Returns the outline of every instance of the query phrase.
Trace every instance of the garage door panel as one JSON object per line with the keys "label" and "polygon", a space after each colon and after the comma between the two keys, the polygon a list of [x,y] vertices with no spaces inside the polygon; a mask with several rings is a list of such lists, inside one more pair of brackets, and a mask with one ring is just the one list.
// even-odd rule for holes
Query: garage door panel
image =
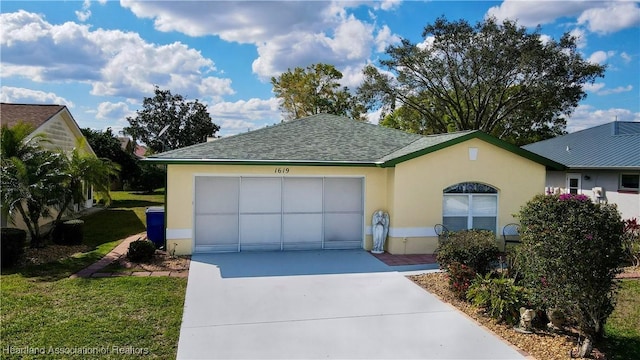
{"label": "garage door panel", "polygon": [[237,215],[196,215],[196,225],[195,234],[198,245],[219,245],[238,244],[238,219]]}
{"label": "garage door panel", "polygon": [[241,249],[250,250],[259,250],[280,249],[281,235],[281,214],[244,214],[240,216],[240,239]]}
{"label": "garage door panel", "polygon": [[362,179],[358,178],[325,178],[324,193],[324,210],[328,212],[344,211],[357,212],[361,212],[363,207],[362,194]]}
{"label": "garage door panel", "polygon": [[284,183],[283,204],[285,213],[289,213],[296,212],[300,213],[305,212],[322,212],[323,206],[323,178],[285,178]]}
{"label": "garage door panel", "polygon": [[322,247],[323,215],[321,214],[285,214],[283,220],[283,249],[318,249]]}
{"label": "garage door panel", "polygon": [[209,213],[237,213],[238,209],[239,178],[235,177],[196,177],[195,184],[195,191],[197,198],[195,209],[196,214]]}
{"label": "garage door panel", "polygon": [[362,227],[362,214],[325,214],[325,224],[324,228],[325,236],[325,242],[330,241],[355,241],[353,240],[361,241],[363,228]]}
{"label": "garage door panel", "polygon": [[362,248],[363,230],[363,178],[285,177],[253,177],[195,177],[195,251],[238,251],[259,250],[332,249]]}
{"label": "garage door panel", "polygon": [[282,182],[281,178],[243,178],[241,179],[240,202],[240,213],[281,212],[281,190]]}

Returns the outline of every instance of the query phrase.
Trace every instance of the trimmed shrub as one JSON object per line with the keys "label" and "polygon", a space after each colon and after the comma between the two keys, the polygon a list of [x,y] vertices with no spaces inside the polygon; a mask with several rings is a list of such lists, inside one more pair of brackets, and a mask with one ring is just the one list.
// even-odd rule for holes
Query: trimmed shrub
{"label": "trimmed shrub", "polygon": [[492,277],[492,274],[487,274],[485,277],[479,276],[473,281],[467,292],[466,297],[469,300],[475,305],[484,308],[492,318],[512,324],[516,324],[520,317],[519,310],[521,306],[527,305],[528,299],[526,289],[515,284],[515,279],[504,277]]}
{"label": "trimmed shrub", "polygon": [[496,242],[495,236],[492,232],[484,230],[467,230],[451,233],[448,240],[439,246],[437,252],[437,260],[442,268],[447,269],[451,263],[459,263],[469,267],[479,274],[484,275],[490,272],[493,268],[493,264],[497,259],[499,252]]}
{"label": "trimmed shrub", "polygon": [[68,245],[77,245],[82,244],[83,238],[83,234],[84,220],[70,220],[66,221],[62,224],[63,244]]}
{"label": "trimmed shrub", "polygon": [[466,294],[473,280],[477,275],[474,269],[466,265],[456,262],[454,262],[449,264],[446,268],[450,290],[454,293],[455,296],[462,300],[466,299]]}
{"label": "trimmed shrub", "polygon": [[532,301],[543,309],[555,309],[567,315],[569,319],[574,321],[583,333],[591,337],[602,336],[604,323],[613,310],[613,299],[615,291],[615,277],[618,273],[623,254],[622,238],[623,223],[615,205],[593,203],[588,197],[581,195],[561,194],[563,195],[537,195],[521,209],[519,216],[522,227],[521,234],[522,244],[517,248],[518,258],[517,264],[518,270],[523,276],[523,285],[530,289]]}
{"label": "trimmed shrub", "polygon": [[26,241],[26,231],[15,228],[2,228],[1,231],[0,243],[1,257],[1,268],[7,268],[13,266],[21,262],[24,256]]}
{"label": "trimmed shrub", "polygon": [[156,247],[151,241],[143,239],[139,239],[130,243],[127,255],[128,259],[133,262],[141,263],[148,262],[152,260],[155,253]]}

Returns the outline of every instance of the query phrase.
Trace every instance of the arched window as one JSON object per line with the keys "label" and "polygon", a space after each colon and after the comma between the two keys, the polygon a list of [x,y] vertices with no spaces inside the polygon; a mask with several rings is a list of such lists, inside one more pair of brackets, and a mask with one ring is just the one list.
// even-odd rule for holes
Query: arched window
{"label": "arched window", "polygon": [[448,187],[443,190],[443,224],[451,231],[458,231],[468,229],[481,229],[490,230],[496,233],[497,223],[497,198],[498,190],[492,186],[484,184],[471,182],[463,182]]}

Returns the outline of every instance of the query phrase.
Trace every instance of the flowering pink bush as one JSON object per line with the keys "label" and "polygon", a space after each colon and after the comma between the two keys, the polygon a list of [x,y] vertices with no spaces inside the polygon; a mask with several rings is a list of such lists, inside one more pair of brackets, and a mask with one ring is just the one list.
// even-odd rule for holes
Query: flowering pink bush
{"label": "flowering pink bush", "polygon": [[640,266],[640,224],[636,218],[624,220],[624,228],[623,239],[625,254],[627,258],[633,266]]}

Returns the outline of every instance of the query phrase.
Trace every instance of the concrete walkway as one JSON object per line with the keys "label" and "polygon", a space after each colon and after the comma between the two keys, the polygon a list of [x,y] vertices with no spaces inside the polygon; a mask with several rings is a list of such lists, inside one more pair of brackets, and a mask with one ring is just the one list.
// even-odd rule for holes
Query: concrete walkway
{"label": "concrete walkway", "polygon": [[[191,264],[177,355],[178,359],[313,359],[327,358],[350,359],[527,359],[520,352],[451,306],[443,302],[406,278],[406,274],[386,265],[365,251],[337,250],[327,251],[275,252],[193,255]],[[415,266],[407,270],[419,270]]]}

